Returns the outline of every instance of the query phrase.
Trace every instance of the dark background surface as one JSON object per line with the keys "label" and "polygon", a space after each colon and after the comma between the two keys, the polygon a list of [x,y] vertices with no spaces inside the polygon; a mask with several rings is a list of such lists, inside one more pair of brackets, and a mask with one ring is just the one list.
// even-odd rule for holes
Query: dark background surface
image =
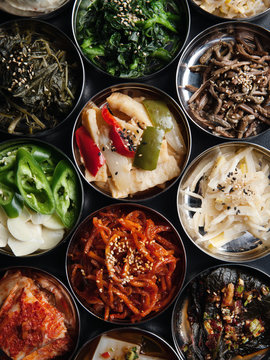
{"label": "dark background surface", "polygon": [[[176,195],[179,181],[163,194],[151,200],[143,202],[144,205],[151,207],[168,217],[179,232],[185,245],[187,256],[187,272],[185,282],[189,281],[194,275],[211,266],[223,263],[201,252],[187,237],[182,229],[178,218],[176,206]],[[108,86],[127,81],[118,81],[97,71],[84,61],[86,76],[85,87],[81,101],[72,117],[57,133],[41,138],[51,143],[63,150],[72,159],[71,144],[71,135],[74,122],[81,108],[95,94]],[[56,276],[68,287],[65,271],[65,257],[67,246],[67,242],[47,254],[34,258],[16,258],[0,255],[0,267],[26,265],[40,268],[49,272]],[[117,327],[96,319],[78,304],[81,318],[81,331],[79,347],[93,336],[105,331]],[[167,69],[151,79],[144,82],[157,87],[166,92],[178,102],[175,83],[176,69],[179,57]],[[171,331],[171,317],[173,305],[169,309],[155,319],[138,326],[151,331],[167,340],[173,346]],[[115,202],[94,190],[83,180],[85,195],[84,209],[81,220],[97,209]],[[198,154],[209,147],[225,141],[210,136],[190,123],[192,134],[192,151],[190,160],[194,159]],[[210,26],[214,25],[216,22],[200,14],[191,7],[191,30],[187,44],[201,31]],[[63,10],[63,12],[50,19],[45,20],[60,28],[73,39],[71,27],[71,17],[73,1]],[[262,259],[248,263],[249,266],[253,266],[270,274],[270,255]],[[270,130],[252,141],[270,149]],[[255,23],[270,29],[270,13],[265,17],[253,23]],[[14,16],[8,15],[0,11],[0,23],[17,18]],[[7,135],[0,135],[0,141],[10,139]]]}

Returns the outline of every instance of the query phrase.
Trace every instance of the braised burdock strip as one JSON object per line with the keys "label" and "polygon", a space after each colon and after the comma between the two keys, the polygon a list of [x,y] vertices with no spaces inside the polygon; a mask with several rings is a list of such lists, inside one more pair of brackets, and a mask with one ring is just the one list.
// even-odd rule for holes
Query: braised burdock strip
{"label": "braised burdock strip", "polygon": [[263,46],[255,36],[245,31],[240,31],[236,34],[235,41],[221,41],[207,49],[205,53],[199,59],[199,64],[190,67],[190,71],[201,74],[202,82],[199,88],[191,84],[186,85],[185,89],[193,93],[188,102],[189,108],[189,112],[196,120],[200,124],[210,130],[213,134],[233,138],[245,138],[256,135],[266,129],[270,124],[270,108],[269,104],[270,96],[270,56],[269,52],[264,50]]}

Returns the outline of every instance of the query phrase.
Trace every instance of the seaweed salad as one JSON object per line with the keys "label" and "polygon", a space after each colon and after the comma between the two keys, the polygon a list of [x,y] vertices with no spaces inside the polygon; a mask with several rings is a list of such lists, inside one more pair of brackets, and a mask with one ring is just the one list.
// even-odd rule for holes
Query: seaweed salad
{"label": "seaweed salad", "polygon": [[48,38],[48,36],[42,35],[30,27],[23,29],[17,25],[12,28],[4,28],[0,29],[0,129],[12,134],[31,134],[53,128],[61,122],[68,114],[74,105],[75,95],[77,84],[72,67],[76,67],[76,64],[68,64],[66,51],[57,48],[53,41]]}
{"label": "seaweed salad", "polygon": [[83,52],[88,59],[99,68],[113,76],[124,78],[135,78],[153,73],[172,61],[179,51],[184,41],[187,31],[187,27],[182,8],[181,2],[177,0],[82,0],[78,12],[76,20],[76,33],[78,42]]}
{"label": "seaweed salad", "polygon": [[186,329],[189,336],[189,342],[183,345],[182,351],[184,352],[186,359],[199,360],[214,360],[218,359],[222,360],[239,359],[246,356],[246,359],[262,359],[270,346],[270,292],[268,287],[258,278],[252,276],[249,270],[245,271],[242,267],[220,267],[202,274],[191,282],[188,288],[188,301],[187,310],[185,316],[187,320]]}

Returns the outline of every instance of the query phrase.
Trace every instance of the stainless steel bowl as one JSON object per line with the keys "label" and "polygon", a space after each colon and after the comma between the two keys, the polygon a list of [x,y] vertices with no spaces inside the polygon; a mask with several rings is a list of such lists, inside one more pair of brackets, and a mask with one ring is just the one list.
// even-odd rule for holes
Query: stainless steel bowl
{"label": "stainless steel bowl", "polygon": [[[5,275],[11,276],[14,275],[19,279],[24,276],[33,280],[35,285],[41,293],[40,298],[37,296],[40,294],[31,294],[31,290],[27,283],[25,287],[30,293],[25,297],[29,296],[30,298],[29,302],[31,302],[33,296],[36,296],[44,307],[44,302],[43,297],[47,300],[49,304],[55,308],[60,314],[58,319],[61,319],[60,316],[64,318],[64,322],[67,329],[67,334],[70,339],[70,343],[64,354],[56,358],[60,360],[70,360],[74,359],[74,355],[78,346],[80,334],[80,317],[77,305],[70,292],[62,282],[53,275],[43,270],[34,267],[26,266],[13,266],[0,269],[0,289],[3,301],[8,298],[4,295],[7,293],[14,300],[12,296],[17,295],[16,300],[20,303],[20,296],[24,287],[22,284],[16,285],[16,281],[13,280],[15,284],[9,284],[10,288],[6,286],[1,286],[1,281]],[[31,328],[26,329],[24,338],[23,339],[26,343],[29,340],[30,345],[34,338],[30,336],[37,336],[38,330],[38,322],[31,333]],[[1,358],[6,359],[11,359],[6,356],[5,358],[1,352]],[[24,317],[27,313],[24,308],[21,313],[24,311]],[[8,327],[8,322],[6,318],[5,326]],[[12,330],[14,326],[13,322],[10,326]],[[42,322],[40,331],[43,333]],[[16,311],[20,309],[13,304],[16,308]],[[29,321],[28,324],[34,324]],[[3,303],[0,304],[2,308]],[[14,341],[16,339],[14,335]],[[22,341],[22,337],[19,339]]]}
{"label": "stainless steel bowl", "polygon": [[[54,134],[61,129],[62,126],[69,121],[77,108],[83,94],[85,81],[85,74],[83,61],[77,48],[68,36],[61,30],[48,22],[43,21],[36,19],[16,19],[0,24],[0,30],[6,31],[12,34],[30,31],[34,31],[52,42],[55,48],[66,51],[66,58],[71,68],[75,81],[76,88],[74,92],[74,98],[72,106],[69,111],[60,118],[57,119],[58,123],[54,127],[47,129],[38,131],[34,133],[27,132],[28,129],[20,132],[15,129],[11,135],[16,136],[40,137]],[[7,129],[0,128],[0,132],[10,135]],[[1,57],[3,57],[3,53]]]}
{"label": "stainless steel bowl", "polygon": [[[82,360],[90,358],[94,353],[102,336],[111,337],[118,340],[126,341],[130,343],[135,343],[136,345],[141,347],[142,354],[147,356],[147,359],[156,359],[156,358],[164,360],[179,360],[179,359],[175,351],[167,342],[157,335],[152,332],[134,327],[121,327],[123,328],[114,329],[104,332],[98,335],[91,339],[86,343],[82,347],[77,354],[74,360]],[[108,352],[112,351],[108,347]]]}
{"label": "stainless steel bowl", "polygon": [[[269,43],[270,39],[270,32],[266,29],[255,24],[244,22],[225,22],[210,27],[198,34],[184,49],[179,61],[176,74],[176,89],[179,101],[189,119],[200,129],[206,133],[216,137],[228,140],[236,140],[237,138],[226,137],[215,133],[200,122],[197,119],[191,112],[188,102],[191,97],[192,93],[185,88],[188,85],[193,85],[199,88],[202,82],[200,73],[190,71],[190,67],[199,64],[199,59],[208,49],[221,41],[227,41],[235,40],[235,37],[238,32],[245,32],[256,36],[262,44],[265,50],[270,51]],[[245,139],[253,139],[269,130],[269,126],[265,125],[264,130],[255,136],[251,136]]]}
{"label": "stainless steel bowl", "polygon": [[[186,255],[184,245],[177,231],[168,219],[155,210],[142,205],[130,203],[117,203],[119,204],[110,205],[96,211],[85,218],[77,228],[70,241],[66,255],[66,273],[69,284],[75,297],[86,310],[95,317],[108,323],[125,325],[140,324],[153,319],[165,311],[173,302],[182,287],[185,278],[186,270]],[[141,211],[145,213],[146,218],[154,221],[156,225],[168,226],[171,230],[163,237],[178,248],[177,256],[179,260],[174,271],[172,280],[175,287],[169,299],[169,302],[157,311],[152,311],[147,315],[138,321],[132,322],[129,315],[123,319],[119,318],[104,320],[104,307],[98,307],[94,300],[87,300],[89,296],[93,295],[97,283],[93,283],[93,276],[88,284],[88,281],[84,276],[92,275],[90,266],[92,266],[90,261],[88,255],[85,255],[85,244],[83,239],[94,237],[93,228],[93,219],[107,211],[112,212],[119,211],[124,216],[133,211]],[[119,285],[122,290],[127,284],[127,290],[129,283],[123,280],[123,284]],[[111,283],[118,289],[118,285],[114,282]],[[91,244],[89,246],[88,252],[92,251]],[[105,265],[100,267],[107,271]],[[76,289],[74,286],[75,281],[78,286]],[[127,255],[124,249],[123,257]],[[107,274],[104,274],[104,279],[106,278]],[[168,248],[165,243],[164,248]],[[114,310],[111,310],[112,314]]]}
{"label": "stainless steel bowl", "polygon": [[[270,243],[266,240],[260,240],[249,232],[247,228],[241,231],[241,235],[237,235],[237,237],[230,241],[223,241],[222,234],[212,237],[212,244],[210,240],[202,241],[202,237],[205,233],[203,224],[195,231],[192,223],[192,219],[195,213],[192,208],[200,207],[201,201],[198,197],[194,197],[193,193],[197,194],[200,192],[199,188],[199,184],[206,171],[200,169],[205,169],[210,163],[209,172],[214,168],[214,161],[220,156],[220,152],[235,155],[236,152],[247,147],[253,149],[256,153],[260,155],[265,162],[270,165],[270,151],[262,146],[256,144],[245,142],[227,142],[212,147],[203,152],[192,161],[187,168],[180,181],[177,196],[177,203],[178,215],[182,226],[190,240],[201,250],[205,253],[217,259],[232,262],[246,262],[261,258],[270,253]],[[231,175],[224,171],[224,174],[229,180]],[[224,207],[220,211],[228,207],[224,202]],[[220,192],[224,188],[220,184]],[[191,186],[196,188],[190,192]],[[235,206],[235,215],[238,209]],[[232,205],[228,208],[233,210]],[[211,222],[213,215],[209,219]],[[235,225],[232,222],[231,226]],[[246,191],[244,187],[243,192]]]}
{"label": "stainless steel bowl", "polygon": [[[199,324],[197,328],[198,334],[198,338],[194,338],[191,333],[190,323],[188,319],[188,307],[189,303],[192,298],[191,292],[194,285],[199,285],[200,280],[204,281],[207,276],[211,273],[222,268],[228,269],[228,271],[235,271],[246,276],[254,279],[254,285],[257,279],[267,286],[270,287],[270,282],[269,275],[256,268],[244,265],[232,264],[220,264],[220,265],[208,268],[209,269],[204,270],[195,276],[185,285],[175,303],[172,315],[172,320],[171,327],[174,344],[181,360],[186,360],[190,358],[186,356],[187,346],[193,340],[195,344],[197,342],[200,348],[202,343],[198,342],[199,335],[203,325],[203,322]],[[269,348],[259,351],[255,355],[254,353],[248,358],[266,360],[269,358]],[[201,303],[202,309],[205,309],[205,294],[207,297],[207,293],[201,293]],[[219,280],[220,288],[227,284],[224,277]],[[196,324],[194,324],[193,331],[196,331]],[[192,313],[195,317],[195,312],[193,309]],[[229,283],[230,279],[228,275],[227,280]],[[252,346],[250,349],[250,354],[252,351]],[[218,355],[217,359],[222,359]],[[189,311],[189,316],[191,315],[191,311]],[[207,352],[207,347],[205,347],[205,348]]]}
{"label": "stainless steel bowl", "polygon": [[115,76],[107,72],[103,69],[90,60],[84,52],[83,52],[77,37],[77,20],[78,14],[80,10],[81,4],[86,0],[75,0],[72,13],[72,30],[74,39],[82,55],[88,64],[92,66],[97,70],[102,73],[107,75],[115,79],[133,79],[138,80],[147,79],[154,76],[158,75],[162,71],[172,64],[178,57],[186,43],[190,32],[191,17],[188,2],[188,0],[176,0],[179,2],[179,6],[182,11],[182,16],[183,30],[184,33],[179,42],[179,45],[176,53],[172,60],[168,63],[164,64],[164,66],[160,66],[155,70],[153,70],[150,74],[142,75],[137,77],[119,76]]}
{"label": "stainless steel bowl", "polygon": [[52,7],[46,10],[44,9],[40,10],[23,6],[23,4],[17,4],[17,6],[8,0],[4,0],[0,2],[0,10],[2,10],[10,14],[23,17],[47,18],[50,18],[57,15],[65,9],[70,2],[71,4],[71,0],[64,0],[60,5]]}
{"label": "stainless steel bowl", "polygon": [[[63,237],[58,244],[48,249],[44,250],[40,249],[28,255],[21,256],[19,257],[26,258],[31,258],[45,254],[46,254],[59,246],[68,240],[73,231],[79,223],[83,208],[84,200],[84,192],[82,182],[79,174],[76,168],[72,162],[65,153],[53,145],[47,142],[35,139],[21,138],[17,140],[11,140],[0,143],[0,152],[7,148],[13,146],[17,146],[31,144],[44,148],[51,152],[55,156],[58,161],[63,160],[67,161],[70,164],[76,175],[76,179],[78,186],[78,193],[77,193],[79,205],[79,209],[77,218],[74,224],[71,229],[66,229]],[[6,255],[13,257],[16,257],[8,246],[4,247],[0,247],[0,253]],[[1,213],[5,211],[1,207]]]}
{"label": "stainless steel bowl", "polygon": [[[197,4],[196,4],[194,0],[189,0],[190,3],[193,8],[197,11],[203,15],[208,17],[216,21],[222,21],[226,20],[233,21],[242,21],[240,20],[249,21],[255,21],[269,14],[270,10],[270,8],[267,9],[262,12],[256,14],[248,17],[237,17],[233,18],[224,16],[220,16],[212,13],[203,9],[202,7]],[[269,5],[270,7],[270,2]]]}
{"label": "stainless steel bowl", "polygon": [[[174,99],[160,89],[146,84],[136,83],[122,83],[124,84],[114,85],[109,87],[101,91],[92,97],[85,106],[93,104],[101,108],[106,102],[106,98],[116,91],[125,94],[136,97],[140,97],[143,96],[150,99],[157,99],[165,101],[177,122],[186,145],[186,153],[184,157],[181,161],[181,172],[178,177],[166,182],[163,187],[157,186],[153,188],[130,195],[128,197],[122,198],[119,200],[130,201],[143,201],[154,197],[164,192],[172,186],[176,182],[183,171],[189,160],[191,149],[191,141],[192,143],[190,127],[187,120],[181,109]],[[85,176],[85,168],[81,161],[78,147],[75,138],[75,131],[82,125],[81,112],[75,121],[72,136],[72,146],[73,156],[78,169],[81,174],[87,182],[88,184],[101,193],[111,198],[113,197],[108,191],[100,187],[93,182],[88,182]]]}

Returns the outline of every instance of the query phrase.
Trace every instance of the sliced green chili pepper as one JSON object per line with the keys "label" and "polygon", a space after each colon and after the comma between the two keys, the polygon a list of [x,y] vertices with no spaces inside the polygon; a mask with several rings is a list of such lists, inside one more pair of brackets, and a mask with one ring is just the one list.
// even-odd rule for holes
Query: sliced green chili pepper
{"label": "sliced green chili pepper", "polygon": [[51,151],[47,149],[36,145],[32,145],[31,148],[31,154],[35,159],[38,163],[40,163],[51,158]]}
{"label": "sliced green chili pepper", "polygon": [[15,193],[14,192],[13,197],[10,203],[6,205],[2,205],[3,208],[9,218],[15,218],[19,216],[23,208],[24,204],[24,203],[23,199],[21,195],[17,193]]}
{"label": "sliced green chili pepper", "polygon": [[27,150],[23,149],[19,149],[17,153],[17,166],[16,181],[20,192],[28,206],[34,210],[42,214],[52,214],[55,209],[55,204],[53,196],[52,191],[44,173],[38,163],[31,155]]}
{"label": "sliced green chili pepper", "polygon": [[141,142],[137,149],[134,160],[134,165],[145,170],[154,170],[157,166],[161,146],[164,136],[164,130],[156,127],[147,127],[143,133]]}
{"label": "sliced green chili pepper", "polygon": [[53,194],[55,201],[56,207],[56,211],[63,223],[67,228],[71,228],[77,220],[79,212],[79,205],[78,190],[79,186],[76,174],[70,165],[66,160],[61,160],[57,165],[53,175],[52,186]]}
{"label": "sliced green chili pepper", "polygon": [[1,182],[0,183],[0,205],[6,205],[10,204],[14,195],[14,193],[13,189],[9,187]]}
{"label": "sliced green chili pepper", "polygon": [[12,188],[13,189],[17,189],[16,181],[15,176],[15,172],[12,168],[12,170],[8,170],[3,172],[0,172],[0,182],[7,186]]}
{"label": "sliced green chili pepper", "polygon": [[170,131],[173,127],[173,124],[172,115],[166,103],[162,101],[158,100],[154,100],[146,99],[147,100],[143,100],[143,104],[145,107],[149,116],[153,126],[158,127],[162,129],[166,132]]}
{"label": "sliced green chili pepper", "polygon": [[0,172],[6,171],[14,166],[16,161],[16,156],[18,149],[18,145],[14,146],[11,146],[7,148],[0,151]]}

